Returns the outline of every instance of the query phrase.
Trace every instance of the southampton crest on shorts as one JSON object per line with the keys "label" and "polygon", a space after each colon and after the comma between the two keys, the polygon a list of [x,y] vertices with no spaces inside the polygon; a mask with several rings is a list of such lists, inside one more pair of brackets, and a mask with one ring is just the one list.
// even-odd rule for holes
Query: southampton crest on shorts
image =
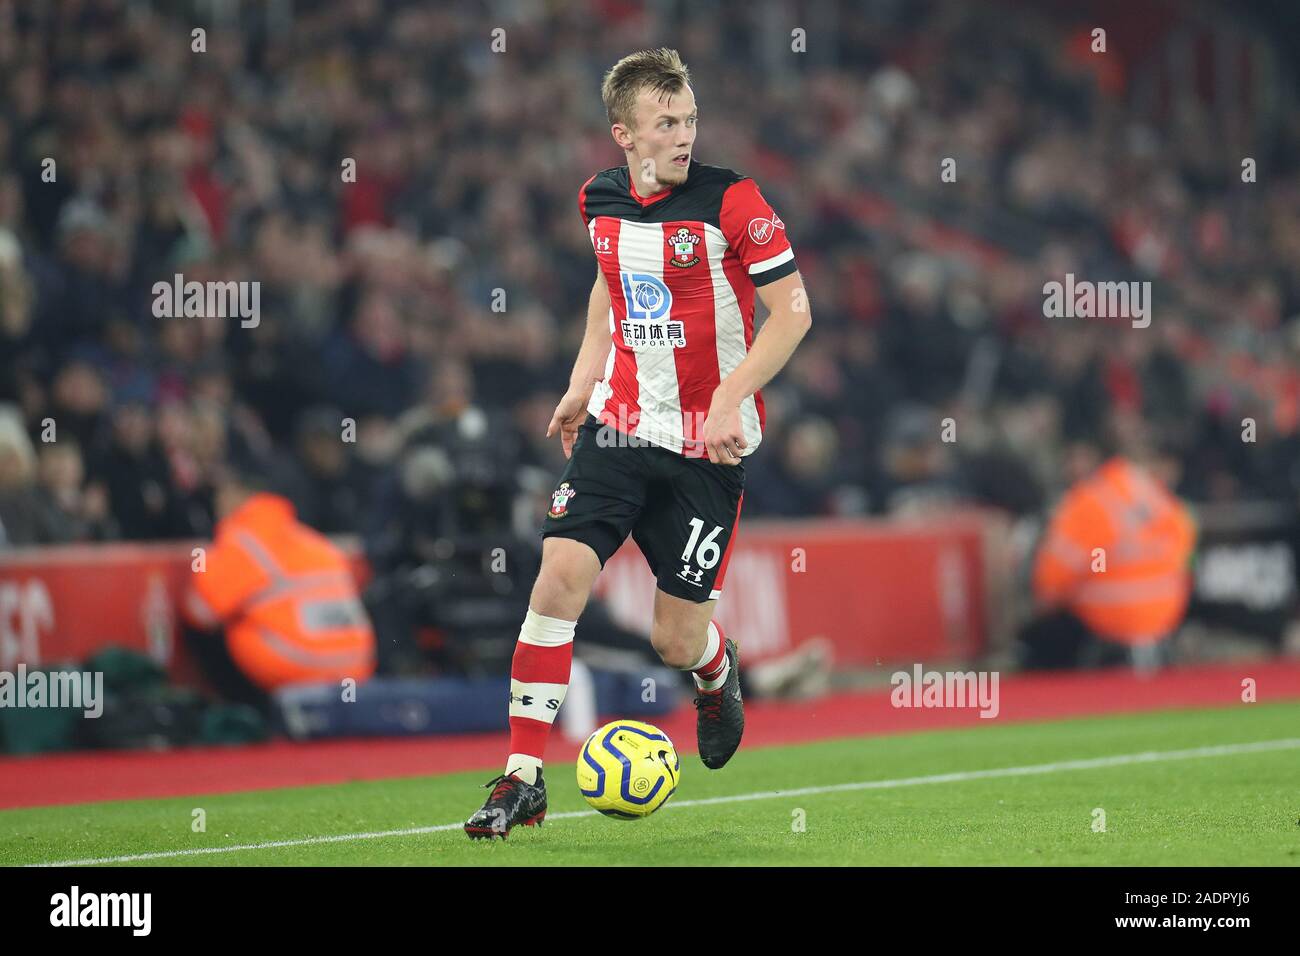
{"label": "southampton crest on shorts", "polygon": [[549,518],[561,518],[565,516],[569,500],[576,495],[576,491],[570,487],[569,481],[561,483],[553,494],[551,508],[549,512]]}
{"label": "southampton crest on shorts", "polygon": [[692,234],[687,228],[683,227],[667,238],[667,242],[673,247],[674,253],[670,261],[672,265],[681,268],[687,268],[697,264],[700,260],[699,256],[695,254],[695,246],[701,241],[699,236]]}

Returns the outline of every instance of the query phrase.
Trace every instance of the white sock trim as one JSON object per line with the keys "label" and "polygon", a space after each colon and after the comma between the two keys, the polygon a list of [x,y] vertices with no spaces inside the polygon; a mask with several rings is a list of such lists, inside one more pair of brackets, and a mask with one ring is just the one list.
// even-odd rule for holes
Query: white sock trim
{"label": "white sock trim", "polygon": [[573,641],[577,621],[567,621],[542,615],[534,611],[530,607],[523,622],[518,640],[523,643],[540,646],[562,646]]}
{"label": "white sock trim", "polygon": [[543,762],[540,758],[529,755],[512,753],[507,760],[505,772],[506,776],[513,773],[526,783],[536,784],[537,774],[542,770]]}

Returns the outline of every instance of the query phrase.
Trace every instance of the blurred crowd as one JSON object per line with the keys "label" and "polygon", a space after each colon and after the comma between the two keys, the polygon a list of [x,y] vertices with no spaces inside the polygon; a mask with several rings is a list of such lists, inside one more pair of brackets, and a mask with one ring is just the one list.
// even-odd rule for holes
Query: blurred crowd
{"label": "blurred crowd", "polygon": [[[1087,24],[1018,3],[925,0],[828,3],[806,24],[808,53],[794,52],[781,5],[734,2],[481,5],[371,0],[189,5],[133,0],[0,1],[0,546],[90,540],[179,538],[211,534],[214,484],[231,463],[273,471],[307,523],[327,533],[368,532],[402,511],[390,500],[465,484],[448,441],[477,442],[484,485],[527,472],[558,475],[562,453],[542,436],[578,346],[595,261],[575,206],[578,187],[596,170],[620,164],[598,96],[601,73],[630,49],[672,44],[690,65],[701,114],[697,158],[752,174],[788,226],[814,311],[814,331],[768,390],[769,435],[747,478],[746,515],[888,514],[965,500],[1035,514],[1110,447],[1154,455],[1179,493],[1195,501],[1300,500],[1300,130],[1293,77],[1277,76],[1273,110],[1212,109],[1195,85],[1165,84],[1159,103],[1133,94],[1147,67],[1113,22],[1106,56],[1090,51]],[[1152,324],[1043,317],[1043,285],[1068,273],[1094,280],[1150,280],[1156,289]],[[154,317],[152,286],[179,273],[188,281],[260,281],[261,320]],[[1255,159],[1257,182],[1241,182],[1242,158]],[[956,181],[941,178],[943,159],[955,159]]]}

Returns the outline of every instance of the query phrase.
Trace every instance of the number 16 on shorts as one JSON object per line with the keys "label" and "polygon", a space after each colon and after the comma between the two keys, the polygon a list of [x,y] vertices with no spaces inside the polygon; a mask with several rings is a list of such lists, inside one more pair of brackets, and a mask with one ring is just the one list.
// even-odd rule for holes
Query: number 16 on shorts
{"label": "number 16 on shorts", "polygon": [[[695,517],[689,523],[691,530],[690,536],[681,556],[683,567],[677,576],[682,579],[698,586],[702,586],[704,573],[716,566],[721,558],[723,552],[715,539],[724,530],[722,526],[716,526],[700,541],[705,525],[701,518]],[[698,565],[698,569],[692,569],[692,564]]]}

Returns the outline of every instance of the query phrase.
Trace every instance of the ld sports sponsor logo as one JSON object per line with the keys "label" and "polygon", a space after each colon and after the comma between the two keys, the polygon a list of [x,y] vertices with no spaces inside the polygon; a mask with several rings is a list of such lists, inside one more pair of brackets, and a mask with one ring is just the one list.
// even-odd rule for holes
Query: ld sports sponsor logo
{"label": "ld sports sponsor logo", "polygon": [[686,346],[685,322],[671,320],[672,295],[667,285],[657,276],[647,273],[622,271],[620,276],[627,316],[619,323],[624,345],[630,348],[681,348]]}

